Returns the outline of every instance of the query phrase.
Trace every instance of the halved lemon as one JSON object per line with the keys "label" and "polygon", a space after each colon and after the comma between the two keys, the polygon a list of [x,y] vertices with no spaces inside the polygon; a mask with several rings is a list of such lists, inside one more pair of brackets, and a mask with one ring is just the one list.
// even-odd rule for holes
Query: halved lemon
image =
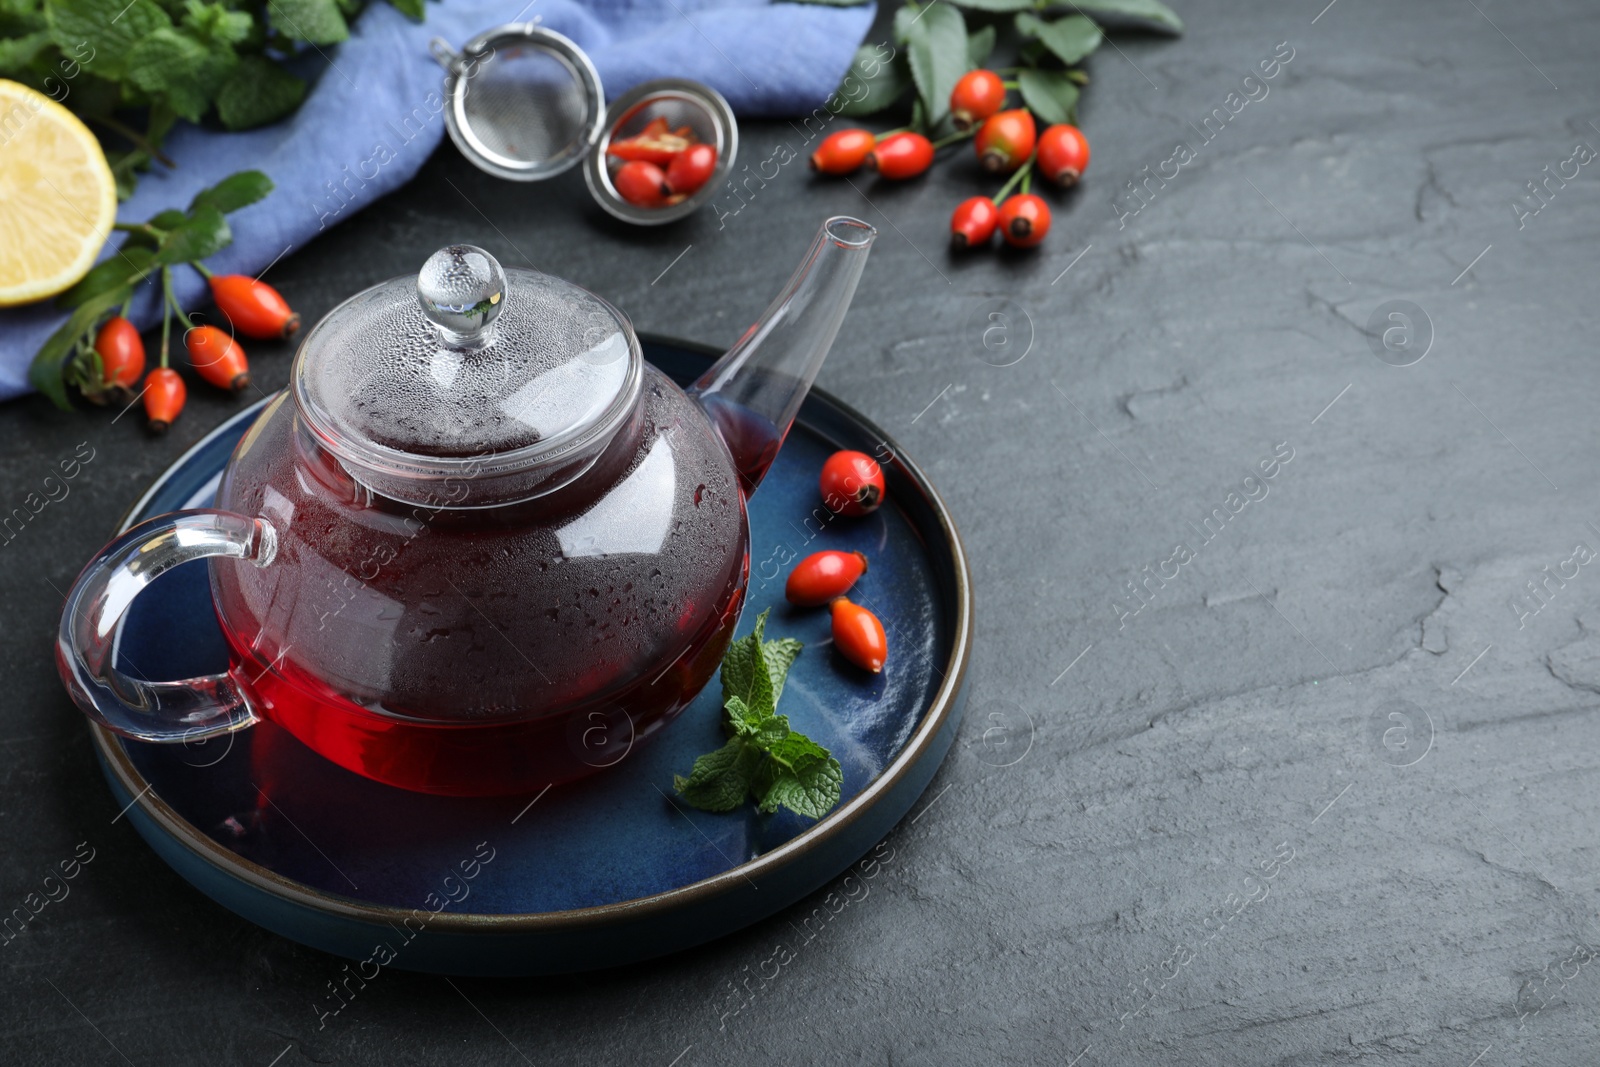
{"label": "halved lemon", "polygon": [[49,97],[17,83],[0,79],[0,307],[26,304],[58,294],[80,280],[92,266],[111,231],[117,204],[115,181],[97,140],[79,119]]}

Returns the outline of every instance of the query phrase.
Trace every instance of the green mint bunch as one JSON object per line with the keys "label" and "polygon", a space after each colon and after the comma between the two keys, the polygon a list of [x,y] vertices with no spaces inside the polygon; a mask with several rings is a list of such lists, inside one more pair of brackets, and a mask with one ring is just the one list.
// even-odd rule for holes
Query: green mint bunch
{"label": "green mint bunch", "polygon": [[722,748],[698,757],[688,777],[675,776],[675,788],[686,802],[705,811],[729,812],[749,799],[765,814],[784,809],[818,820],[839,803],[843,778],[840,764],[828,750],[790,727],[788,718],[774,711],[789,669],[804,646],[795,639],[763,640],[768,611],[763,611],[750,634],[732,643],[724,657],[721,672],[727,742]]}

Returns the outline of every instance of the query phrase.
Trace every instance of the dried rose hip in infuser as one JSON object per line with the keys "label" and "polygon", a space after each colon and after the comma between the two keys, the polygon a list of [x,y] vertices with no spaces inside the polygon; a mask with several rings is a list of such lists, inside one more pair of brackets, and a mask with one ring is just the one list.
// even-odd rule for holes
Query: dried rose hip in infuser
{"label": "dried rose hip in infuser", "polygon": [[692,145],[692,130],[685,126],[676,131],[669,130],[668,120],[663,117],[656,117],[638,134],[629,138],[611,141],[606,150],[608,155],[626,161],[643,161],[662,166],[669,165],[674,157]]}
{"label": "dried rose hip in infuser", "polygon": [[652,208],[663,206],[672,192],[667,182],[666,174],[655,163],[636,160],[623,164],[611,179],[618,193],[625,201],[636,206]]}
{"label": "dried rose hip in infuser", "polygon": [[688,196],[698,191],[714,173],[717,162],[717,150],[710,144],[694,144],[678,154],[669,164],[665,173],[665,181],[672,195]]}

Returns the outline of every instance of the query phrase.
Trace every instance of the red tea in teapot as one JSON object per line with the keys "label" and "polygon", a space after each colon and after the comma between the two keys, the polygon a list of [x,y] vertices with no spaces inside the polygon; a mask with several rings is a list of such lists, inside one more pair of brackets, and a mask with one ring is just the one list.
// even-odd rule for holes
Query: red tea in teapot
{"label": "red tea in teapot", "polygon": [[277,559],[261,569],[224,562],[212,568],[218,611],[242,677],[261,712],[325,756],[358,773],[409,789],[456,795],[531,791],[611,765],[669,721],[715,673],[739,615],[748,564],[743,500],[733,465],[698,408],[676,387],[651,369],[645,384],[640,424],[624,430],[585,476],[558,492],[523,505],[472,510],[429,508],[370,498],[313,445],[294,441],[293,409],[280,401],[245,439],[220,491],[230,508],[264,516],[279,532]]}

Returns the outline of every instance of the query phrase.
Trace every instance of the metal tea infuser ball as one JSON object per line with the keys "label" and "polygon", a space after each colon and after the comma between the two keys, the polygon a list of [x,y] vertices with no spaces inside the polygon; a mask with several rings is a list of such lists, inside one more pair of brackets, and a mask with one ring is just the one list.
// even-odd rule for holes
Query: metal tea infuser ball
{"label": "metal tea infuser ball", "polygon": [[[551,178],[583,162],[586,182],[594,199],[614,217],[639,225],[660,225],[688,216],[715,196],[731,170],[737,151],[737,124],[728,102],[711,87],[685,79],[661,79],[639,85],[618,97],[608,110],[598,73],[586,54],[570,39],[533,22],[506,24],[473,37],[458,52],[440,37],[430,42],[431,53],[445,70],[445,120],[451,138],[466,158],[483,171],[508,180],[537,181]],[[606,150],[611,140],[634,136],[659,117],[672,128],[690,127],[696,140],[717,149],[717,168],[701,188],[681,202],[657,208],[640,207],[623,200],[612,183]]]}

